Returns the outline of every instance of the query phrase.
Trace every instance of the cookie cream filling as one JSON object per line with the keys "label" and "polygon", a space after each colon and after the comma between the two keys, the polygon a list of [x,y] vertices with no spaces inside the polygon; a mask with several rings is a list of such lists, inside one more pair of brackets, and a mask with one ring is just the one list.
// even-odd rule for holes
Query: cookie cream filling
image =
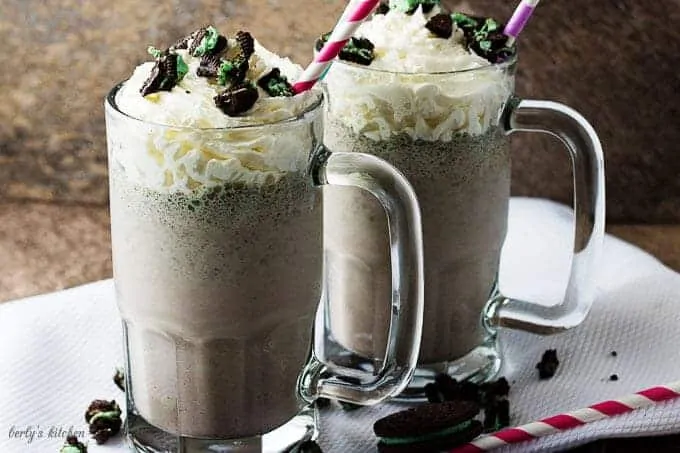
{"label": "cookie cream filling", "polygon": [[492,65],[485,59],[468,50],[465,45],[463,32],[455,26],[451,37],[447,39],[436,36],[425,27],[430,17],[443,11],[438,6],[426,15],[420,8],[410,15],[393,9],[384,14],[377,14],[360,26],[355,36],[369,39],[375,46],[375,58],[369,67],[337,61],[329,72],[325,80],[332,97],[330,104],[330,113],[333,119],[339,121],[356,133],[377,141],[388,140],[391,136],[405,133],[415,139],[431,141],[450,141],[455,134],[466,133],[479,136],[498,123],[502,107],[514,89],[513,80],[500,67]]}
{"label": "cookie cream filling", "polygon": [[[145,187],[168,192],[180,191],[185,192],[230,183],[241,183],[258,186],[274,183],[287,172],[303,170],[307,163],[306,151],[313,147],[314,135],[309,125],[304,122],[279,123],[303,115],[318,99],[318,93],[308,92],[291,97],[280,96],[270,97],[258,86],[259,97],[254,106],[241,116],[228,116],[215,105],[214,97],[225,88],[209,78],[196,75],[201,58],[192,56],[187,50],[176,50],[188,66],[188,73],[169,91],[161,91],[142,97],[140,89],[151,73],[154,63],[149,61],[137,67],[131,77],[123,84],[116,97],[117,107],[122,113],[142,121],[118,121],[109,123],[109,134],[116,134],[116,144],[110,143],[112,163],[120,166],[128,177]],[[291,81],[297,79],[303,70],[286,58],[279,57],[255,42],[255,52],[250,58],[246,79],[254,81],[276,68]],[[230,48],[235,44],[229,39]]]}

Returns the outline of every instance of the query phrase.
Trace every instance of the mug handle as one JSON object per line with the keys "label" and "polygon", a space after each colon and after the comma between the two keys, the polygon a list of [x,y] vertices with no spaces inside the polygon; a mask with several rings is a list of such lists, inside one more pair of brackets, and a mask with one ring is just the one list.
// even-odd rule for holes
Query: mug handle
{"label": "mug handle", "polygon": [[605,225],[605,194],[604,161],[601,143],[594,129],[583,116],[573,109],[560,103],[540,100],[522,100],[512,97],[503,113],[502,122],[507,135],[517,132],[539,132],[555,136],[564,144],[571,157],[574,185],[574,203],[575,235],[570,274],[565,294],[561,303],[548,307],[525,301],[500,296],[498,302],[489,305],[491,313],[487,313],[486,322],[496,327],[507,327],[544,335],[558,333],[579,325],[586,317],[596,296],[596,265],[601,254]]}
{"label": "mug handle", "polygon": [[382,367],[375,373],[360,369],[322,362],[317,358],[312,348],[311,357],[301,375],[299,388],[303,398],[311,402],[320,396],[363,405],[371,405],[397,395],[407,386],[414,373],[419,353],[422,332],[424,297],[422,230],[420,209],[414,190],[404,176],[386,161],[371,155],[360,153],[332,153],[322,145],[313,156],[309,167],[313,183],[317,186],[330,185],[355,187],[368,191],[376,197],[386,212],[389,230],[392,277],[392,300],[386,301],[390,306],[390,324],[386,352]]}

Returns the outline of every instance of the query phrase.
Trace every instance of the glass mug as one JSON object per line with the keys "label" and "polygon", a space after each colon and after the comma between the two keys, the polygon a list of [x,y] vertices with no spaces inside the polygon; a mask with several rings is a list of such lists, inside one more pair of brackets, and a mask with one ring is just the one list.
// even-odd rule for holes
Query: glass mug
{"label": "glass mug", "polygon": [[[121,111],[115,103],[119,85],[107,96],[105,108],[108,143],[113,261],[118,306],[123,321],[126,367],[127,435],[132,447],[144,452],[286,451],[317,435],[314,399],[329,397],[359,404],[374,404],[402,391],[414,372],[422,326],[423,287],[422,237],[419,208],[412,187],[397,170],[378,158],[368,155],[332,153],[321,145],[323,94],[317,91],[312,105],[299,117],[268,124],[220,129],[171,127],[138,120]],[[390,235],[394,248],[394,297],[384,302],[394,313],[386,366],[376,375],[357,369],[344,375],[336,366],[320,362],[311,348],[314,315],[320,299],[322,271],[322,235],[321,186],[340,185],[359,187],[377,197],[390,220]],[[198,184],[200,163],[193,167],[180,156],[208,155],[207,169],[221,159],[255,155],[255,146],[271,146],[278,138],[294,148],[285,161],[285,171],[252,170],[253,162],[215,184]]]}
{"label": "glass mug", "polygon": [[[425,268],[425,306],[423,335],[416,376],[402,398],[422,397],[424,386],[440,373],[446,373],[457,379],[487,380],[497,374],[502,364],[496,329],[502,326],[543,334],[559,332],[581,324],[595,298],[592,273],[603,239],[605,213],[603,152],[595,131],[579,113],[559,103],[519,99],[513,95],[516,60],[497,65],[449,73],[395,73],[336,60],[325,79],[327,99],[324,141],[331,149],[377,155],[399,168],[414,187],[422,210]],[[565,297],[560,304],[551,308],[505,297],[498,290],[498,267],[507,226],[511,170],[507,135],[520,131],[547,133],[558,137],[570,153],[574,174],[575,243],[571,273]],[[341,187],[324,187],[325,309],[329,315],[318,319],[317,349],[336,361],[376,369],[382,365],[391,314],[381,301],[389,296],[391,275],[385,219],[377,202],[356,189]]]}

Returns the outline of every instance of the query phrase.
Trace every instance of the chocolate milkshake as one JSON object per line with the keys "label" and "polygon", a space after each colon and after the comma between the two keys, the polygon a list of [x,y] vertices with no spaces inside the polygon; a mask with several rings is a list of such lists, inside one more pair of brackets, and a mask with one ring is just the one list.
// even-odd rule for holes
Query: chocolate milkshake
{"label": "chocolate milkshake", "polygon": [[[455,376],[482,379],[496,372],[498,365],[494,331],[483,325],[482,314],[495,294],[500,252],[506,232],[510,186],[510,159],[505,135],[499,124],[501,113],[514,88],[514,51],[498,44],[499,24],[493,20],[446,12],[434,2],[395,2],[382,6],[372,19],[362,24],[326,77],[328,96],[325,137],[327,145],[338,150],[368,153],[384,158],[402,171],[414,187],[422,209],[425,261],[425,306],[423,336],[417,378],[444,371]],[[359,357],[382,359],[390,312],[382,301],[390,297],[389,241],[385,234],[386,219],[373,199],[351,188],[324,187],[324,233],[326,293],[333,319],[326,328],[332,341]]]}
{"label": "chocolate milkshake", "polygon": [[310,118],[300,118],[320,104],[319,92],[293,96],[287,78],[300,74],[298,67],[260,47],[246,32],[229,39],[209,27],[198,31],[166,50],[149,49],[156,61],[140,65],[129,80],[110,96],[107,110],[110,174],[113,260],[118,303],[124,324],[130,377],[129,397],[136,413],[152,426],[184,437],[217,439],[248,437],[264,434],[286,423],[307,405],[297,395],[297,380],[307,358],[314,313],[320,296],[322,220],[317,207],[321,198],[308,176],[307,165],[319,132]]}

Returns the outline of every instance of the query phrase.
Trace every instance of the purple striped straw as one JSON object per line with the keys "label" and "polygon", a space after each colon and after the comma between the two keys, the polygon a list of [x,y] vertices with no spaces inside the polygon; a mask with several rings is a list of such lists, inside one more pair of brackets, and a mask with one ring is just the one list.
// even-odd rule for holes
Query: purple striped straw
{"label": "purple striped straw", "polygon": [[539,2],[539,0],[522,0],[516,9],[505,27],[504,34],[508,36],[507,45],[510,46],[514,43],[518,36],[526,25]]}

